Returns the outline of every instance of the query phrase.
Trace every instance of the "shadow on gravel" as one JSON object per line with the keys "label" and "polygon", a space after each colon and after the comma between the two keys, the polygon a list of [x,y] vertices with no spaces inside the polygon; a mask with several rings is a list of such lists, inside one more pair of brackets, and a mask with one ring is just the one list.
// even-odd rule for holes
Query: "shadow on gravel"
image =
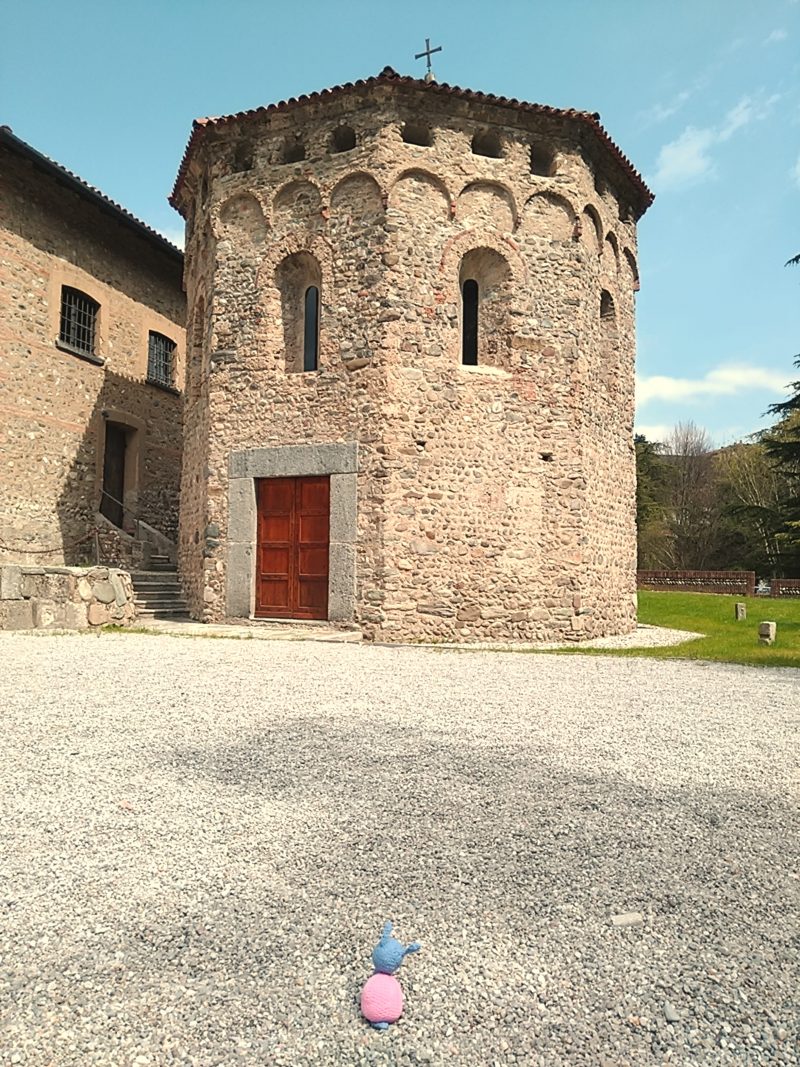
{"label": "shadow on gravel", "polygon": [[[226,971],[245,981],[255,966],[261,983],[293,1001],[289,1020],[285,1007],[265,1009],[285,1038],[319,1014],[319,1002],[353,1036],[361,1032],[353,1004],[376,931],[387,916],[400,922],[403,936],[423,939],[425,951],[403,976],[410,1003],[403,1027],[438,1028],[442,1010],[456,1030],[454,1053],[468,1054],[473,1033],[500,1026],[511,1051],[526,1058],[537,1045],[598,1051],[597,1017],[636,1063],[674,1047],[677,1031],[663,1022],[664,999],[682,1004],[702,1052],[728,1037],[747,1046],[749,1027],[790,1016],[797,947],[797,882],[792,880],[791,841],[798,841],[798,813],[788,804],[758,793],[637,783],[613,774],[568,773],[533,751],[479,741],[373,721],[349,729],[330,722],[299,720],[245,737],[236,745],[173,748],[154,769],[248,814],[277,805],[292,815],[259,842],[250,829],[231,827],[230,864],[250,867],[254,881],[232,910],[233,929],[214,949]],[[642,911],[644,925],[622,930],[611,927],[613,913]],[[309,958],[318,978],[309,985],[302,980]],[[569,1020],[563,1016],[564,991],[571,1007]],[[320,992],[327,980],[339,996]],[[268,931],[279,931],[279,951]]]}

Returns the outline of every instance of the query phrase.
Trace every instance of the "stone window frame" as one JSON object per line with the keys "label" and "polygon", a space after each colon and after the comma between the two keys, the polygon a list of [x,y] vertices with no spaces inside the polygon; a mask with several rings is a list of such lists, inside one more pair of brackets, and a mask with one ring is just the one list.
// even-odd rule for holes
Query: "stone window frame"
{"label": "stone window frame", "polygon": [[267,478],[321,476],[330,476],[329,574],[328,581],[328,622],[354,622],[356,601],[355,581],[356,575],[358,443],[350,442],[276,446],[232,452],[229,457],[228,518],[226,581],[226,616],[233,618],[255,618],[255,577],[257,522],[256,479]]}
{"label": "stone window frame", "polygon": [[[108,314],[105,298],[105,287],[93,276],[67,264],[60,265],[51,274],[48,286],[48,317],[47,326],[49,337],[56,348],[74,357],[98,366],[104,366],[106,362],[104,352],[107,346]],[[95,323],[93,353],[84,352],[65,343],[60,339],[62,292],[64,288],[79,290],[98,304]]]}

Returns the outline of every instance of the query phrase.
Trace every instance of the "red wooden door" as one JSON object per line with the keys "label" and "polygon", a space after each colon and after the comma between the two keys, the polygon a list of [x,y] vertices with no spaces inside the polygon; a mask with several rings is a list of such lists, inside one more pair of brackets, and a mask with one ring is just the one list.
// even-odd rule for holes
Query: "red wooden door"
{"label": "red wooden door", "polygon": [[328,604],[329,528],[329,476],[267,479],[257,481],[258,517],[256,576],[256,615],[262,617],[278,617],[326,619]]}

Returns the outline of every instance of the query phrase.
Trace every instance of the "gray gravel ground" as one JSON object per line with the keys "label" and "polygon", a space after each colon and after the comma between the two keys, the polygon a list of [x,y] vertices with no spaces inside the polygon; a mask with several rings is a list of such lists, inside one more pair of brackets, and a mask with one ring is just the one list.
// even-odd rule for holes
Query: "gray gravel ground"
{"label": "gray gravel ground", "polygon": [[[54,637],[0,635],[0,701],[4,724],[0,763],[0,1063],[61,1067],[135,1065],[393,1064],[658,1065],[798,1064],[799,911],[797,738],[800,673],[690,663],[297,643],[106,635]],[[369,955],[386,917],[394,919],[400,937],[424,944],[400,969],[407,1009],[399,1024],[381,1035],[359,1020],[356,997],[370,972]],[[616,927],[611,918],[624,912],[641,912],[642,925]]]}

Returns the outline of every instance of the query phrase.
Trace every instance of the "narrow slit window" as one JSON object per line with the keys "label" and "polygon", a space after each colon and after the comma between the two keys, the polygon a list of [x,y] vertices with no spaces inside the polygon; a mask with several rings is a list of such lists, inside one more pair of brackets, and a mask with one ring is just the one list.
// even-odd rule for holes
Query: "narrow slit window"
{"label": "narrow slit window", "polygon": [[76,289],[64,286],[61,292],[61,308],[59,338],[60,343],[76,352],[88,355],[95,355],[96,322],[99,309],[99,304],[84,293]]}
{"label": "narrow slit window", "polygon": [[311,286],[306,289],[304,304],[304,344],[303,371],[314,371],[318,369],[319,306],[319,289],[315,286]]}
{"label": "narrow slit window", "polygon": [[477,281],[473,279],[466,279],[462,287],[462,365],[476,366],[478,362],[478,317],[479,289]]}

